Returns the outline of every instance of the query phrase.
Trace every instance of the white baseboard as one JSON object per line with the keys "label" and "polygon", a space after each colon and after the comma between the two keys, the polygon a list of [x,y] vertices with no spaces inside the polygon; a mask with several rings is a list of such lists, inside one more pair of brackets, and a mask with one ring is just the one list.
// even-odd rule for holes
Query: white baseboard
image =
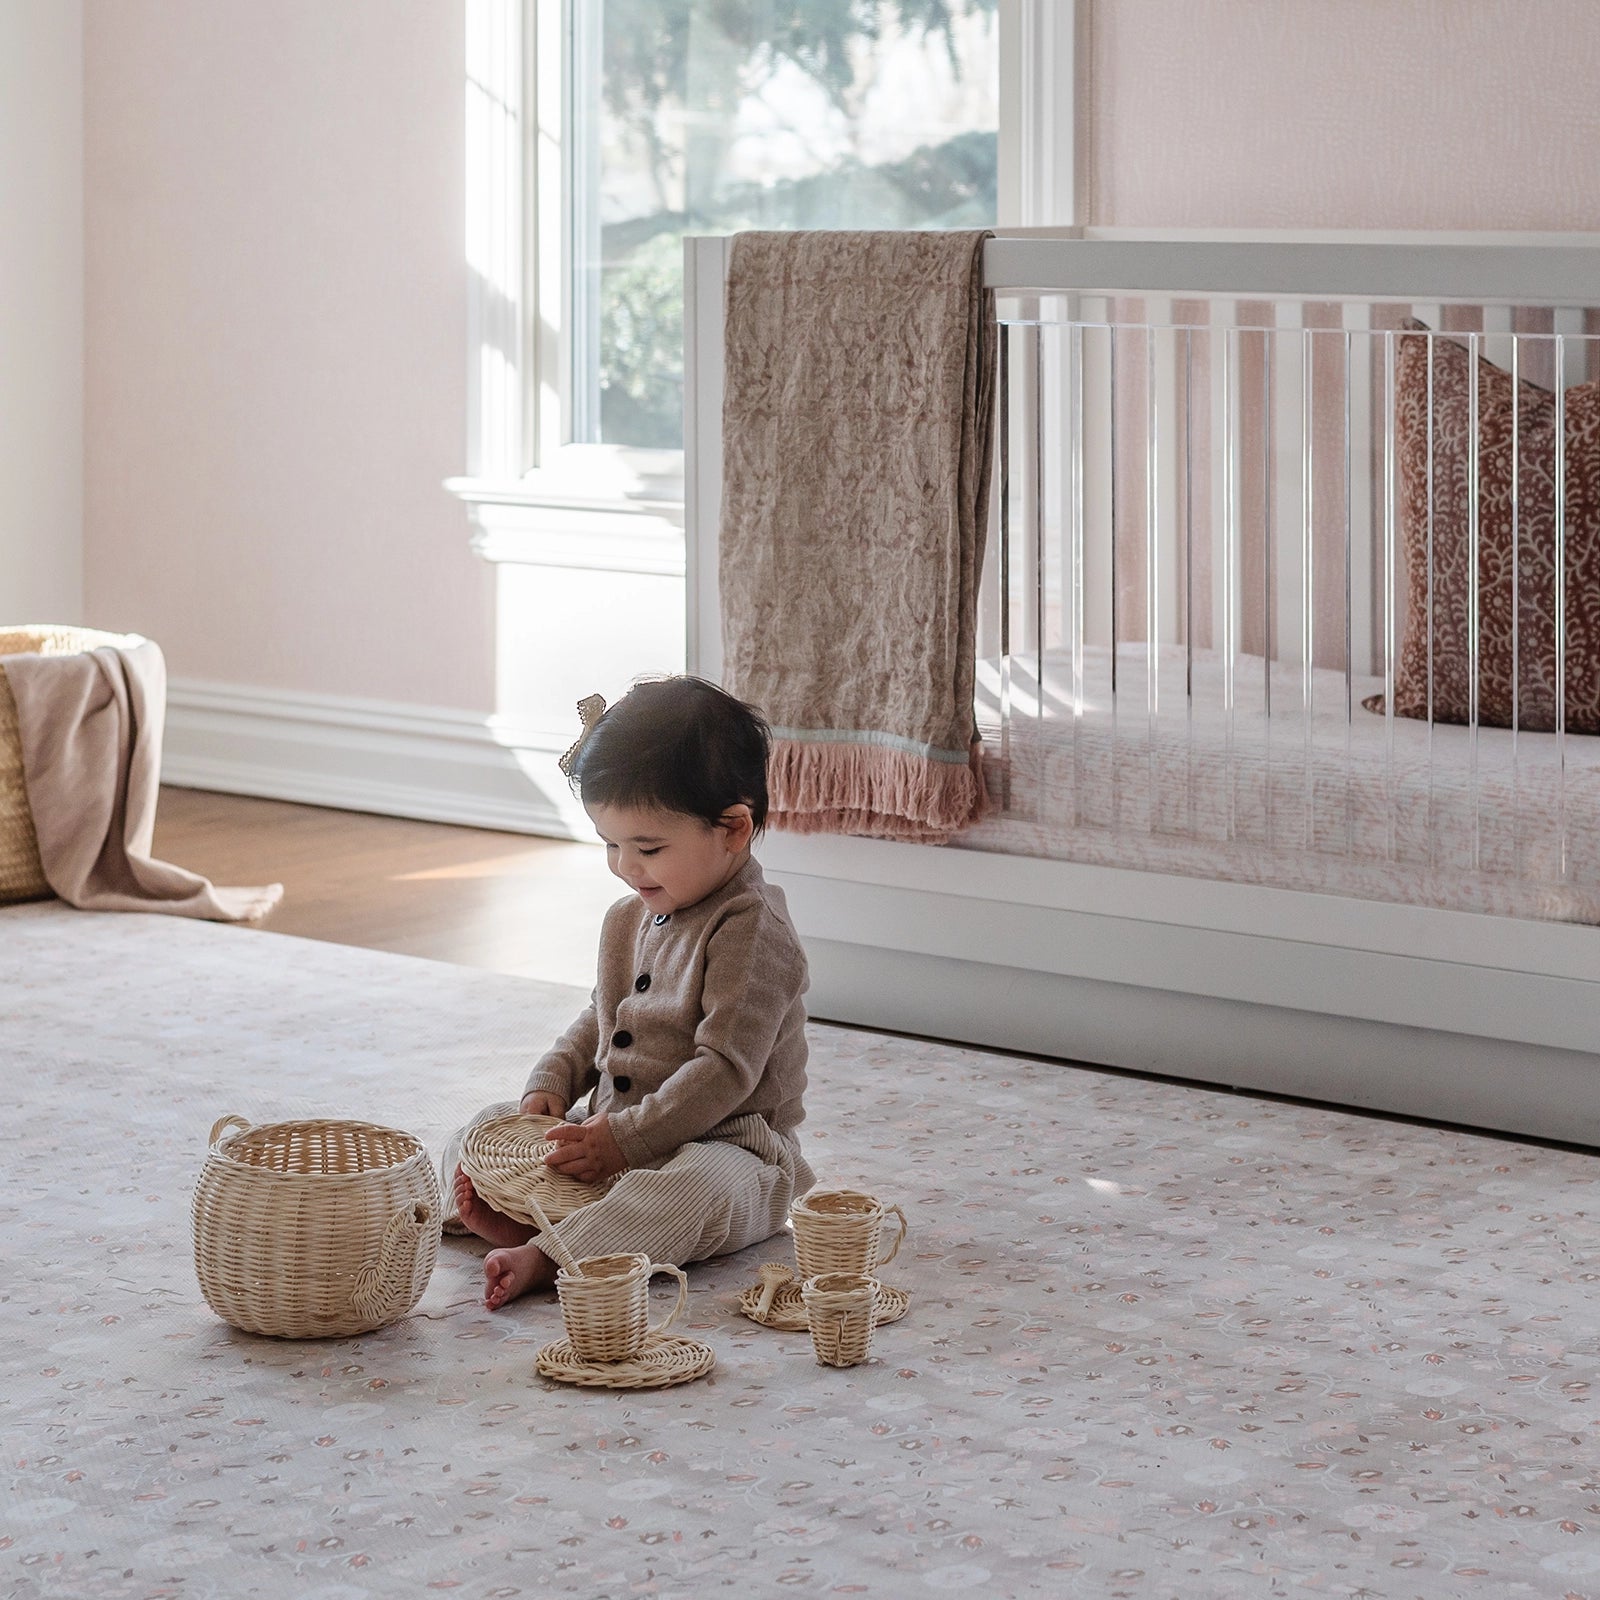
{"label": "white baseboard", "polygon": [[565,838],[591,838],[593,833],[555,764],[571,735],[518,727],[492,715],[347,697],[179,680],[169,682],[162,778],[167,784],[359,811]]}

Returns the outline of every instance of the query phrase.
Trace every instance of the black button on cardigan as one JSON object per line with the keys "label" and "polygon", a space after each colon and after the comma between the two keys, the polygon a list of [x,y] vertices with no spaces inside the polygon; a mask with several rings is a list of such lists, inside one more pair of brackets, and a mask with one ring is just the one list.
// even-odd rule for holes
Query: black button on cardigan
{"label": "black button on cardigan", "polygon": [[651,983],[651,979],[649,974],[641,974],[636,979],[634,985],[635,991],[641,993],[648,990]]}
{"label": "black button on cardigan", "polygon": [[627,1093],[631,1088],[631,1077],[624,1075],[613,1075],[614,1088],[620,1093]]}
{"label": "black button on cardigan", "polygon": [[620,1049],[629,1047],[633,1042],[633,1035],[626,1030],[617,1030],[612,1037],[612,1046]]}

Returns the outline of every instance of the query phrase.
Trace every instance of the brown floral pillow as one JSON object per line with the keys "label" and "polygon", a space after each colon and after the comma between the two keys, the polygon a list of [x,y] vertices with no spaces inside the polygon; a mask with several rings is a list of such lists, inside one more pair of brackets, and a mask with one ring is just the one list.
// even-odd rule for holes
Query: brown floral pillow
{"label": "brown floral pillow", "polygon": [[[1466,347],[1413,321],[1397,343],[1395,420],[1406,609],[1394,694],[1396,715],[1425,719],[1431,714],[1436,722],[1467,723],[1471,717],[1470,374],[1474,358]],[[1549,392],[1479,358],[1478,367],[1478,723],[1546,732],[1556,727],[1557,685],[1556,634],[1557,597],[1555,481],[1556,398]],[[1573,733],[1600,733],[1600,384],[1590,382],[1565,391],[1565,727]],[[1432,368],[1432,659],[1429,652],[1429,354]],[[1513,540],[1512,473],[1514,428],[1517,468],[1517,513]],[[1370,711],[1385,709],[1381,694],[1363,702]],[[1516,666],[1513,671],[1513,615],[1517,628]]]}

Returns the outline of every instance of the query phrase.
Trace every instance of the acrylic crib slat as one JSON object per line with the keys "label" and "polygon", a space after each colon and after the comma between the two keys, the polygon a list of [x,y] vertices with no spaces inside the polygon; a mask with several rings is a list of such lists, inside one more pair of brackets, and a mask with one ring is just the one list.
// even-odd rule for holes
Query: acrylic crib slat
{"label": "acrylic crib slat", "polygon": [[1076,323],[1068,329],[1069,400],[1068,409],[1070,485],[1071,655],[1071,713],[1073,721],[1073,826],[1082,826],[1081,786],[1083,779],[1081,733],[1084,709],[1084,658],[1086,617],[1085,528],[1085,437],[1087,422],[1084,406],[1084,329]]}
{"label": "acrylic crib slat", "polygon": [[1396,338],[1392,331],[1383,335],[1384,427],[1382,437],[1383,463],[1383,499],[1381,512],[1383,532],[1383,659],[1385,738],[1385,783],[1387,854],[1390,861],[1395,861],[1397,849],[1395,757],[1395,699],[1398,632],[1397,591],[1397,547],[1396,532],[1398,487],[1394,419],[1396,396]]}
{"label": "acrylic crib slat", "polygon": [[1016,329],[999,341],[996,378],[998,407],[997,428],[1004,445],[998,473],[999,518],[998,591],[1000,752],[1001,810],[1009,812],[1011,776],[1011,535],[1012,531],[1011,464],[1014,449],[1011,414],[1011,348]]}
{"label": "acrylic crib slat", "polygon": [[1566,710],[1567,620],[1567,524],[1566,433],[1567,340],[1559,330],[1554,337],[1555,372],[1554,469],[1555,503],[1555,737],[1557,776],[1557,803],[1560,876],[1565,878],[1568,872]]}
{"label": "acrylic crib slat", "polygon": [[1479,509],[1480,472],[1478,335],[1468,334],[1468,633],[1469,788],[1473,833],[1472,861],[1475,870],[1481,863],[1482,838],[1479,787],[1479,747],[1478,743],[1480,634]]}
{"label": "acrylic crib slat", "polygon": [[1522,445],[1521,416],[1521,364],[1522,338],[1513,332],[1510,343],[1511,414],[1510,465],[1511,575],[1511,762],[1513,853],[1513,871],[1520,876],[1525,865],[1525,821],[1520,759],[1521,685],[1521,525],[1520,476]]}

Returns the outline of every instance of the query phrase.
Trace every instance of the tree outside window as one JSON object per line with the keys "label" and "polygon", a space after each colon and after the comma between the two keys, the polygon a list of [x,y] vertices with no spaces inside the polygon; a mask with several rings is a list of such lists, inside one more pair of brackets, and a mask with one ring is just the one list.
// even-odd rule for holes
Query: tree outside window
{"label": "tree outside window", "polygon": [[998,54],[996,0],[579,0],[574,9],[572,116],[574,439],[581,442],[676,450],[682,442],[682,237],[751,229],[976,227],[994,224],[997,204]]}

